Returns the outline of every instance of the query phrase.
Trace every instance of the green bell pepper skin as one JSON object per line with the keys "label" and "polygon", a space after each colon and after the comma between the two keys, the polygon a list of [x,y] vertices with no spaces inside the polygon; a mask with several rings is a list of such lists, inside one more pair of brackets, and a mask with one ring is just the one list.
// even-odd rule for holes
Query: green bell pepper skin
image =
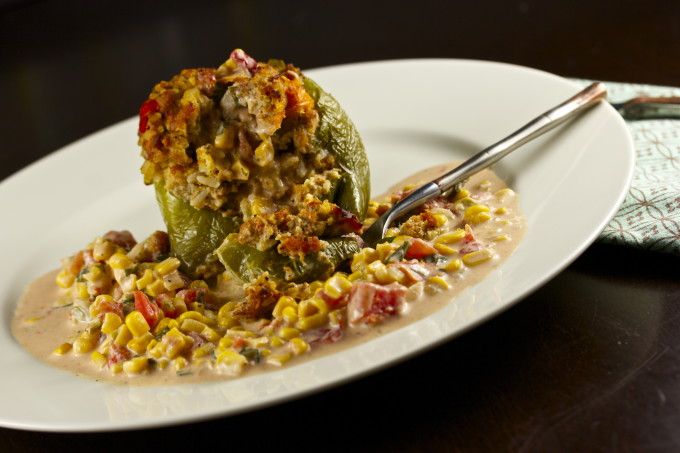
{"label": "green bell pepper skin", "polygon": [[308,94],[314,99],[320,118],[316,133],[314,145],[318,148],[327,150],[335,157],[336,163],[344,172],[338,188],[335,192],[333,202],[342,208],[351,212],[363,219],[365,215],[370,197],[370,179],[369,164],[365,152],[364,145],[356,128],[346,113],[335,99],[307,77],[304,81],[304,87]]}
{"label": "green bell pepper skin", "polygon": [[[320,117],[313,145],[319,149],[324,149],[334,156],[336,164],[343,170],[343,175],[332,192],[330,200],[342,208],[354,214],[360,219],[364,218],[370,195],[370,182],[368,162],[362,141],[354,125],[335,99],[309,79],[305,79],[304,86],[309,95],[313,98]],[[225,217],[218,213],[204,208],[197,210],[184,201],[168,192],[162,183],[155,183],[156,197],[167,227],[173,253],[182,263],[182,270],[190,275],[194,275],[198,266],[206,262],[229,234],[237,232],[240,223],[236,217]],[[288,257],[279,257],[276,252],[261,252],[251,247],[240,249],[233,246],[221,247],[220,259],[242,279],[247,281],[249,275],[261,272],[268,260],[279,265],[296,264],[287,262]],[[308,266],[297,276],[296,280],[314,279],[328,270],[319,263]],[[233,260],[225,257],[226,252],[237,254],[236,259],[242,263],[238,266],[233,266]],[[252,253],[252,258],[245,255]],[[284,276],[280,270],[280,277]]]}
{"label": "green bell pepper skin", "polygon": [[198,210],[194,208],[188,203],[166,190],[163,182],[156,182],[155,186],[156,198],[166,224],[173,255],[180,259],[182,271],[190,275],[194,275],[198,267],[206,261],[220,245],[226,236],[237,231],[240,223],[235,217],[226,217],[217,212],[205,208]]}
{"label": "green bell pepper skin", "polygon": [[221,246],[217,249],[216,254],[227,270],[235,277],[244,282],[253,281],[266,272],[273,281],[298,283],[303,282],[309,282],[329,276],[340,264],[349,259],[361,249],[356,239],[351,237],[342,237],[327,239],[327,245],[323,252],[312,253],[306,256],[304,262],[291,257],[279,254],[275,249],[261,251],[251,246],[241,244],[237,241],[236,233],[227,237]]}

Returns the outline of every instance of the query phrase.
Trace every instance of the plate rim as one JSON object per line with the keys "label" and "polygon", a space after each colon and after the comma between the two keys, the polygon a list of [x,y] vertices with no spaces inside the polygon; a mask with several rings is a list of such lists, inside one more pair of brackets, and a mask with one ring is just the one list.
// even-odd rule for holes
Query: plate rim
{"label": "plate rim", "polygon": [[[531,290],[512,298],[511,302],[503,304],[480,318],[460,329],[443,336],[405,354],[382,361],[378,366],[371,367],[306,389],[268,398],[229,411],[213,409],[208,412],[126,422],[99,421],[86,426],[71,426],[67,424],[32,423],[25,421],[11,421],[0,412],[0,426],[8,428],[34,431],[73,432],[114,431],[160,427],[241,414],[306,396],[374,373],[426,351],[453,339],[485,322],[511,307],[553,278],[582,254],[584,250],[594,242],[602,230],[611,220],[624,200],[632,181],[634,166],[634,149],[632,139],[624,121],[611,106],[607,106],[616,116],[627,133],[626,137],[632,157],[632,163],[626,176],[625,187],[618,196],[617,200],[605,217],[600,221],[601,229],[592,232],[583,242],[583,246],[564,259],[562,263]],[[406,58],[348,63],[307,69],[302,72],[314,78],[317,73],[331,73],[335,71],[352,69],[362,70],[370,66],[428,64],[468,64],[491,67],[505,67],[546,77],[578,87],[576,82],[542,70],[509,63],[470,59],[440,58]],[[71,152],[79,147],[86,146],[87,142],[104,136],[115,130],[130,128],[136,121],[136,117],[130,117],[87,135],[40,158],[0,181],[0,196],[36,170],[53,164],[55,157]],[[197,384],[199,385],[219,386],[223,383]],[[170,387],[183,388],[190,384],[181,384]],[[0,317],[4,318],[7,308],[3,308]],[[380,341],[384,342],[387,336],[382,336]],[[15,340],[13,346],[20,348]],[[0,335],[0,341],[7,336]],[[325,359],[322,357],[314,361]]]}

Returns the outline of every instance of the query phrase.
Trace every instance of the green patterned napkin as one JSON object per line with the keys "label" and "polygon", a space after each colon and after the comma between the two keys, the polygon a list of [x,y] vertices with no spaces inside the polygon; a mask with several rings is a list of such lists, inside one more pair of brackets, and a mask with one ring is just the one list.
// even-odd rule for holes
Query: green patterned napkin
{"label": "green patterned napkin", "polygon": [[[633,138],[636,155],[636,164],[631,187],[620,209],[598,238],[600,242],[624,245],[654,251],[670,253],[680,256],[680,119],[645,120],[625,121]],[[680,96],[680,88],[623,83],[605,82],[608,92],[608,100],[613,103],[624,102],[637,96]],[[576,80],[585,86],[592,81]]]}

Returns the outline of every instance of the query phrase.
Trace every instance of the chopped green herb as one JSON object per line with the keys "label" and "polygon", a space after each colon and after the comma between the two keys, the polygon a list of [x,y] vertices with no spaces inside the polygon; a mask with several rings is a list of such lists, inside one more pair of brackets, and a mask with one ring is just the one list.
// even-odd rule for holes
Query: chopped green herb
{"label": "chopped green herb", "polygon": [[256,363],[259,363],[261,357],[259,349],[253,348],[243,348],[240,352],[241,355],[245,356],[248,361]]}
{"label": "chopped green herb", "polygon": [[405,256],[412,243],[409,241],[405,241],[399,248],[386,259],[386,264],[399,262],[404,261]]}
{"label": "chopped green herb", "polygon": [[154,337],[157,341],[161,341],[162,337],[170,330],[168,327],[166,327]]}
{"label": "chopped green herb", "polygon": [[427,255],[422,258],[422,261],[429,264],[433,264],[436,265],[441,264],[447,261],[446,257],[443,256],[439,254],[430,254],[432,255]]}

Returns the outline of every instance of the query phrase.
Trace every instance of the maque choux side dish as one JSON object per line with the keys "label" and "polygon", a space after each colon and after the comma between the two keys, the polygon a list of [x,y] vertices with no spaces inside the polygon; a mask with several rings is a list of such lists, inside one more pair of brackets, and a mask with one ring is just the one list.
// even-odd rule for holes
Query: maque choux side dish
{"label": "maque choux side dish", "polygon": [[25,346],[38,329],[51,328],[64,337],[49,349],[49,363],[59,366],[80,361],[79,374],[126,383],[145,382],[142,377],[162,376],[174,383],[193,378],[221,379],[240,375],[250,370],[275,368],[342,343],[347,336],[362,335],[397,318],[409,317],[416,306],[424,306],[437,294],[448,297],[485,275],[518,244],[524,225],[515,193],[488,170],[472,178],[463,189],[430,202],[389,230],[384,240],[370,248],[359,238],[362,231],[417,183],[418,179],[383,198],[370,201],[368,161],[357,130],[335,99],[294,66],[275,59],[262,64],[237,48],[219,68],[189,69],[155,86],[140,110],[139,133],[144,184],[153,185],[166,227],[138,243],[129,231],[111,231],[93,239],[85,248],[62,260],[62,268],[52,276],[60,292],[45,314],[19,307],[14,326],[15,334]]}

